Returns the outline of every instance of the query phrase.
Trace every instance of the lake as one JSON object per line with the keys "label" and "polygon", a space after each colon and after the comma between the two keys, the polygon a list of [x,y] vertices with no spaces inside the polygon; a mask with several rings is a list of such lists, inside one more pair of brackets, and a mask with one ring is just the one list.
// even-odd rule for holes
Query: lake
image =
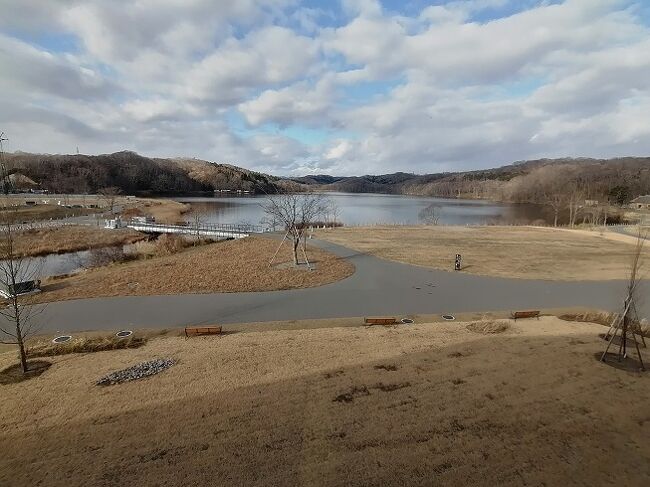
{"label": "lake", "polygon": [[[416,224],[423,223],[419,213],[433,203],[436,207],[435,213],[440,224],[455,225],[513,223],[529,223],[536,220],[545,219],[543,209],[535,205],[500,203],[481,200],[470,200],[398,195],[335,193],[325,193],[339,209],[338,220],[347,226],[383,224]],[[207,223],[238,223],[259,224],[265,213],[261,206],[269,196],[218,196],[210,197],[184,197],[172,198],[180,202],[191,203],[194,209],[204,214],[203,220]],[[192,210],[185,215],[188,222],[192,217]]]}

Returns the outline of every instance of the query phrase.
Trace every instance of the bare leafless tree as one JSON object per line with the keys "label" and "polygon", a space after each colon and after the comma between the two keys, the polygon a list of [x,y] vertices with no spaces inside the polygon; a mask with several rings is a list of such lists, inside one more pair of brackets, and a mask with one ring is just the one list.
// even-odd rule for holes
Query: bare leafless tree
{"label": "bare leafless tree", "polygon": [[340,215],[340,207],[331,199],[329,199],[328,206],[326,212],[326,218],[331,225],[335,227],[338,222]]}
{"label": "bare leafless tree", "polygon": [[609,197],[605,197],[603,203],[603,226],[607,227],[608,215],[609,217],[610,202]]}
{"label": "bare leafless tree", "polygon": [[420,221],[426,225],[438,225],[440,216],[439,215],[440,206],[435,203],[431,203],[426,207],[421,210],[418,215]]}
{"label": "bare leafless tree", "polygon": [[193,205],[191,213],[191,223],[195,239],[194,245],[200,241],[200,235],[202,227],[206,224],[209,214],[208,209],[204,206]]}
{"label": "bare leafless tree", "polygon": [[275,216],[271,215],[265,215],[264,217],[260,219],[260,224],[269,230],[275,232],[281,224],[281,222]]}
{"label": "bare leafless tree", "polygon": [[28,372],[27,356],[25,343],[26,339],[37,331],[35,327],[33,318],[37,311],[36,307],[31,304],[29,296],[25,296],[26,292],[31,291],[38,283],[39,267],[35,259],[24,257],[17,251],[16,244],[19,230],[18,219],[15,210],[5,209],[0,224],[0,284],[3,293],[4,303],[0,303],[0,343],[18,345],[20,360],[23,373]]}
{"label": "bare leafless tree", "polygon": [[110,215],[114,215],[115,205],[118,198],[122,193],[122,191],[119,187],[113,186],[112,187],[108,187],[100,189],[98,193],[102,196],[110,210]]}
{"label": "bare leafless tree", "polygon": [[565,199],[565,195],[559,192],[544,192],[544,203],[552,208],[554,217],[554,221],[553,226],[556,227],[558,226],[558,219],[560,210],[564,207]]}
{"label": "bare leafless tree", "polygon": [[272,220],[280,222],[284,227],[287,232],[285,238],[290,238],[292,242],[293,257],[295,266],[299,264],[298,252],[301,240],[309,226],[319,217],[327,213],[329,203],[329,199],[322,194],[314,193],[281,193],[269,197],[266,202],[262,206],[268,220]]}
{"label": "bare leafless tree", "polygon": [[579,186],[570,184],[568,194],[566,195],[566,199],[569,212],[569,225],[574,228],[579,212],[584,204],[584,194],[582,190]]}

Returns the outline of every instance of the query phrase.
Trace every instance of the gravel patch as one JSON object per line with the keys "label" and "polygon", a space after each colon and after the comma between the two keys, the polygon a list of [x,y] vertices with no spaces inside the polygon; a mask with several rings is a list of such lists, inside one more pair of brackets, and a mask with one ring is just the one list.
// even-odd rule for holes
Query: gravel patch
{"label": "gravel patch", "polygon": [[97,381],[97,385],[113,385],[143,378],[157,374],[169,368],[175,364],[174,359],[159,359],[145,362],[144,362],[128,368],[108,374]]}

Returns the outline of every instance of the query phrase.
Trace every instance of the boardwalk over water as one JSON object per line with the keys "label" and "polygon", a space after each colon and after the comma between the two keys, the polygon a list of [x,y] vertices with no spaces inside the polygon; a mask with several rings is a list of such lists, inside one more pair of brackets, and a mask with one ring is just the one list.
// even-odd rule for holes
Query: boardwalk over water
{"label": "boardwalk over water", "polygon": [[229,238],[243,238],[255,233],[264,233],[269,230],[264,227],[256,225],[234,224],[209,224],[191,225],[193,224],[178,225],[131,221],[126,224],[126,226],[137,231],[145,233],[160,233],[190,235],[224,239]]}

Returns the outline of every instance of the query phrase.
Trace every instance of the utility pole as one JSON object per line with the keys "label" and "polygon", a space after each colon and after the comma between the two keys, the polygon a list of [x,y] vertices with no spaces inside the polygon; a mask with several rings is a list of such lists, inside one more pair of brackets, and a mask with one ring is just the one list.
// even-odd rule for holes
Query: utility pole
{"label": "utility pole", "polygon": [[2,191],[4,194],[8,194],[12,191],[12,186],[6,166],[4,158],[3,142],[8,140],[5,136],[4,132],[0,132],[0,175],[2,187]]}

